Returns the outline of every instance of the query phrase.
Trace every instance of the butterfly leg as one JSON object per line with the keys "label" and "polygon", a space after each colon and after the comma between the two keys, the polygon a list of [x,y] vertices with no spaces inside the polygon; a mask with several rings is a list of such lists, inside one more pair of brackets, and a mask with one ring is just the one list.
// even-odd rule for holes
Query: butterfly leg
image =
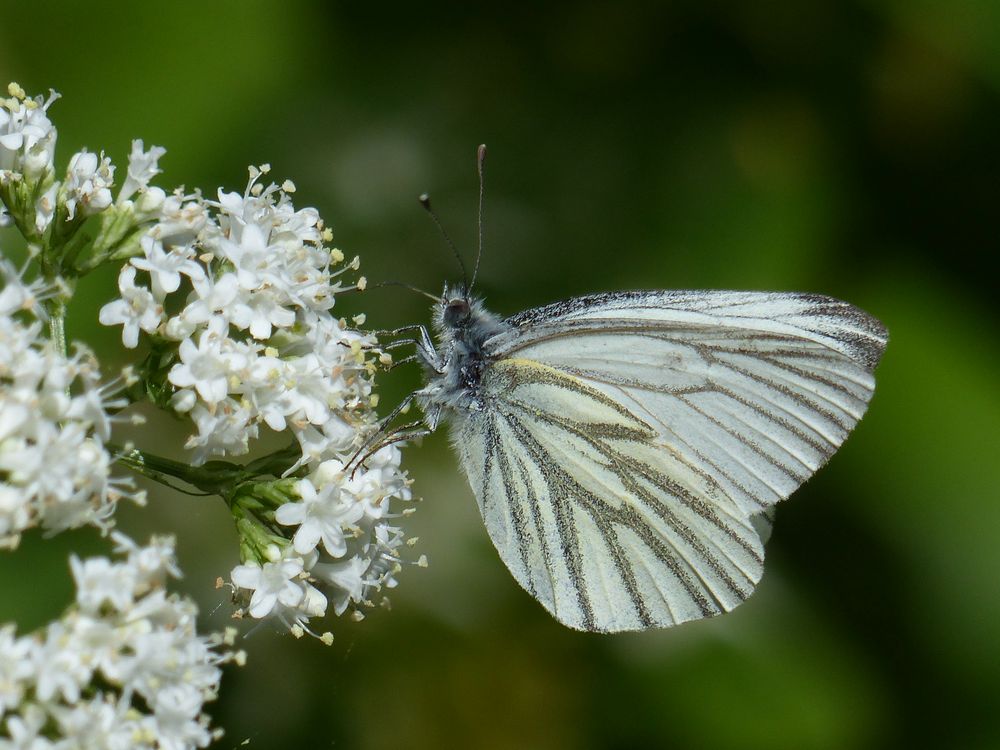
{"label": "butterfly leg", "polygon": [[419,358],[437,372],[441,373],[443,369],[443,362],[426,328],[421,324],[417,329],[420,339],[416,346],[416,353]]}
{"label": "butterfly leg", "polygon": [[[425,326],[421,324],[413,324],[394,329],[374,332],[376,336],[395,336],[412,331],[416,332],[416,337],[409,337],[390,342],[383,347],[387,351],[413,344],[416,349],[415,357],[432,368],[438,373],[442,371],[443,363]],[[402,361],[412,361],[409,357]]]}
{"label": "butterfly leg", "polygon": [[415,393],[411,393],[404,398],[384,419],[380,420],[378,428],[374,435],[377,435],[384,432],[387,426],[401,413],[405,411],[415,398]]}
{"label": "butterfly leg", "polygon": [[[421,424],[420,420],[391,429],[387,429],[395,418],[406,411],[417,395],[416,391],[406,396],[387,416],[380,420],[377,427],[370,436],[357,450],[345,465],[350,466],[357,461],[359,465],[369,456],[385,445],[385,438],[396,434],[403,430],[410,429]],[[398,438],[389,442],[398,442]],[[359,461],[358,456],[364,456]]]}
{"label": "butterfly leg", "polygon": [[397,367],[414,362],[421,361],[420,355],[414,354],[403,358],[403,359],[393,361],[391,365],[388,368],[389,372]]}
{"label": "butterfly leg", "polygon": [[370,332],[377,337],[390,337],[399,335],[406,332],[425,328],[424,324],[412,324],[392,329],[377,329]]}
{"label": "butterfly leg", "polygon": [[359,467],[364,465],[365,460],[387,446],[397,443],[426,436],[431,432],[420,419],[377,434],[382,437],[375,442],[371,442],[359,449],[346,465],[345,469],[353,465],[350,476],[353,477]]}
{"label": "butterfly leg", "polygon": [[[422,360],[419,354],[414,353],[397,360],[394,359],[386,370],[390,371],[402,365]],[[400,339],[391,342],[382,347],[384,351],[392,351],[396,349],[411,345],[417,345],[418,342],[414,339]]]}
{"label": "butterfly leg", "polygon": [[405,346],[417,344],[417,340],[412,338],[408,338],[404,339],[398,339],[385,344],[382,348],[387,351],[390,351]]}

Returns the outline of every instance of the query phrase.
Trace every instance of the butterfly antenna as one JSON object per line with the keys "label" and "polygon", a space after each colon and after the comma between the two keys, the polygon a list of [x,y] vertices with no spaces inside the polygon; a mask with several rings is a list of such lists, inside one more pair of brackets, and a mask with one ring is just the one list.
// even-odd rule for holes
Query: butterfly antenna
{"label": "butterfly antenna", "polygon": [[485,144],[480,144],[477,149],[477,169],[479,181],[478,229],[478,246],[472,281],[470,289],[475,285],[477,277],[484,246],[484,229],[485,223],[484,200],[484,168],[487,149]]}
{"label": "butterfly antenna", "polygon": [[426,297],[436,302],[440,302],[440,297],[405,282],[397,281],[384,281],[369,285],[369,288],[378,287],[395,286],[402,287]]}
{"label": "butterfly antenna", "polygon": [[[455,245],[441,223],[437,215],[431,206],[430,196],[426,193],[420,195],[418,199],[421,205],[428,213],[434,222],[449,247],[452,251],[460,266],[462,273],[464,288],[467,294],[469,288],[467,272],[465,265]],[[434,300],[438,300],[437,296]]]}

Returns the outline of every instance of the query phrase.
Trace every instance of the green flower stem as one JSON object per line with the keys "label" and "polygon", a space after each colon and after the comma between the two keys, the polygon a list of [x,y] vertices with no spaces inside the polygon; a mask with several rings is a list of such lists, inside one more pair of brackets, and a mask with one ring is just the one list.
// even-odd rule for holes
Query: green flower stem
{"label": "green flower stem", "polygon": [[63,262],[67,269],[76,275],[81,276],[106,263],[119,262],[141,254],[140,239],[152,223],[148,221],[139,221],[132,211],[112,207],[99,216],[100,225],[95,238],[87,238],[78,242],[70,242],[66,249]]}
{"label": "green flower stem", "polygon": [[253,477],[245,467],[224,461],[213,461],[197,467],[133,448],[125,449],[109,444],[109,450],[120,456],[119,460],[141,475],[168,486],[173,486],[172,480],[178,480],[194,487],[203,492],[228,498],[238,486]]}
{"label": "green flower stem", "polygon": [[89,231],[81,231],[76,233],[66,241],[63,247],[63,253],[60,261],[65,275],[83,276],[87,272],[77,266],[75,262],[78,257],[83,251],[92,246],[94,240]]}
{"label": "green flower stem", "polygon": [[66,302],[60,297],[52,302],[49,306],[49,330],[50,338],[56,346],[58,351],[65,355],[67,352],[67,344],[65,330]]}
{"label": "green flower stem", "polygon": [[134,448],[127,448],[109,444],[109,450],[120,457],[121,462],[141,475],[170,487],[178,480],[208,494],[217,495],[224,499],[238,517],[237,506],[246,512],[268,516],[276,508],[293,499],[296,477],[281,478],[278,469],[283,470],[292,465],[299,454],[294,444],[283,450],[256,460],[244,466],[220,460],[210,461],[201,466],[193,466]]}
{"label": "green flower stem", "polygon": [[271,475],[277,477],[283,476],[301,457],[301,450],[298,443],[293,439],[285,448],[255,460],[246,465],[246,470],[250,473],[257,476],[264,475]]}
{"label": "green flower stem", "polygon": [[78,214],[73,218],[69,219],[69,212],[64,200],[59,200],[53,217],[45,236],[46,242],[46,248],[45,255],[48,259],[53,272],[63,276],[67,276],[64,255],[67,244],[75,240],[79,240],[79,236],[83,234],[86,240],[86,234],[79,231],[86,221],[82,215]]}
{"label": "green flower stem", "polygon": [[15,225],[30,246],[41,247],[45,245],[44,238],[38,231],[35,225],[35,206],[39,198],[52,183],[52,174],[48,173],[35,181],[26,180],[22,177],[5,181],[0,187],[0,198],[6,206],[9,215],[13,220]]}

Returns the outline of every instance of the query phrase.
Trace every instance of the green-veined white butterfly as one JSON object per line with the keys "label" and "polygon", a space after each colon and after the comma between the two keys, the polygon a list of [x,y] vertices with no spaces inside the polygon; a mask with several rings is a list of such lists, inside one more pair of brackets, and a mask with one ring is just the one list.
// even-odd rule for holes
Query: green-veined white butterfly
{"label": "green-veined white butterfly", "polygon": [[612,632],[664,627],[729,611],[749,596],[763,573],[764,543],[771,511],[829,459],[864,413],[874,388],[873,373],[888,340],[881,322],[848,303],[815,294],[724,291],[640,291],[598,294],[560,302],[502,319],[489,312],[463,287],[446,289],[433,314],[436,345],[422,326],[414,344],[427,373],[427,385],[415,393],[430,431],[447,417],[459,459],[475,494],[488,534],[514,578],[560,622],[579,630]]}

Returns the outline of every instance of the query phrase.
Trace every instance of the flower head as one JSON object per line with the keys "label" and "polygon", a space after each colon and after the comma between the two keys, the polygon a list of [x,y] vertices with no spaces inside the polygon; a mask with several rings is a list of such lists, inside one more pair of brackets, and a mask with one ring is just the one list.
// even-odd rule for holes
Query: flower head
{"label": "flower head", "polygon": [[19,174],[34,180],[44,173],[52,171],[52,160],[55,148],[56,130],[47,115],[48,109],[59,95],[52,91],[46,100],[41,97],[29,98],[15,82],[8,86],[9,98],[0,99],[0,172],[7,172],[8,176]]}
{"label": "flower head", "polygon": [[148,151],[144,151],[144,143],[140,138],[132,141],[126,178],[120,190],[116,201],[121,204],[128,200],[138,192],[143,192],[147,190],[151,179],[162,171],[158,168],[158,160],[167,152],[163,147],[153,146]]}
{"label": "flower head", "polygon": [[0,545],[16,546],[22,532],[37,525],[54,532],[90,524],[106,530],[118,500],[125,496],[141,501],[142,495],[131,490],[131,482],[111,477],[112,458],[103,444],[110,434],[111,411],[120,406],[115,387],[102,385],[97,361],[89,351],[79,347],[74,355],[64,356],[51,340],[44,338],[38,315],[38,300],[49,295],[47,286],[25,282],[8,266],[0,263],[0,272],[6,276],[6,284],[0,292],[0,477]]}
{"label": "flower head", "polygon": [[113,185],[114,167],[105,155],[99,156],[85,150],[71,156],[63,186],[66,196],[65,202],[68,220],[75,219],[78,213],[81,217],[98,213],[109,207],[112,202],[111,186]]}
{"label": "flower head", "polygon": [[220,647],[224,640],[220,635],[199,636],[195,628],[197,609],[191,600],[166,593],[164,586],[176,571],[172,540],[160,537],[144,547],[118,535],[119,549],[127,559],[70,559],[77,586],[76,603],[61,617],[34,635],[17,637],[12,626],[0,627],[0,711],[11,747],[178,748],[206,748],[220,733],[210,727],[203,705],[217,696],[222,664],[244,658]]}
{"label": "flower head", "polygon": [[[351,329],[331,314],[336,292],[347,289],[337,277],[357,268],[356,260],[334,271],[343,254],[326,246],[330,236],[314,208],[296,209],[287,190],[260,181],[270,168],[251,168],[249,184],[243,194],[218,191],[218,201],[177,194],[165,198],[160,219],[139,242],[141,252],[119,278],[120,297],[104,306],[99,319],[106,325],[122,325],[123,342],[130,348],[137,345],[141,332],[151,335],[165,354],[163,378],[171,389],[169,404],[191,417],[196,431],[188,441],[198,463],[213,455],[238,455],[245,452],[262,424],[279,431],[290,429],[305,451],[308,445],[307,462],[328,457],[327,450],[346,451],[374,421],[370,406],[372,362],[377,353],[374,339]],[[150,174],[155,154],[143,152],[134,144],[132,172]],[[349,426],[326,438],[325,426],[330,423]]]}

